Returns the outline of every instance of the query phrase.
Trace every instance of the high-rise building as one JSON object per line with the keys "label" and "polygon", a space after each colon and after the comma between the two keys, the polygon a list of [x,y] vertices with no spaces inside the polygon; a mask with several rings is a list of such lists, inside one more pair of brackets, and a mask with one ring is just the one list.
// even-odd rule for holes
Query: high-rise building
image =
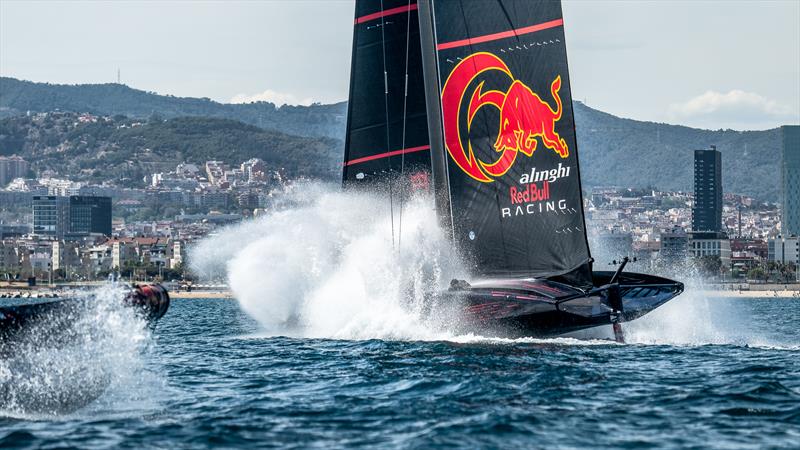
{"label": "high-rise building", "polygon": [[9,157],[4,156],[0,156],[0,188],[4,187],[16,178],[25,177],[29,169],[29,163],[19,156],[14,155]]}
{"label": "high-rise building", "polygon": [[67,231],[69,224],[69,197],[51,196],[34,196],[32,201],[33,215],[33,234],[61,240]]}
{"label": "high-rise building", "polygon": [[111,236],[111,198],[96,196],[33,196],[33,234],[61,240],[67,237],[80,237],[95,233]]}
{"label": "high-rise building", "polygon": [[111,197],[95,196],[71,196],[69,199],[70,208],[69,219],[69,234],[73,236],[83,236],[96,233],[111,236],[111,224],[112,220],[111,201]]}
{"label": "high-rise building", "polygon": [[721,171],[721,153],[712,145],[711,149],[694,151],[694,203],[692,211],[692,232],[722,232],[722,215],[723,203]]}
{"label": "high-rise building", "polygon": [[782,230],[782,234],[786,236],[795,236],[800,235],[800,125],[781,126],[782,136]]}

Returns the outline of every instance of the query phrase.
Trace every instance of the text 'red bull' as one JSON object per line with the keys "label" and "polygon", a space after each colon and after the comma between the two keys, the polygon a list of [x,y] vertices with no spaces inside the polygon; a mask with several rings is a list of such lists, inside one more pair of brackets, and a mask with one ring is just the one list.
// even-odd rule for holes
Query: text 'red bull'
{"label": "text 'red bull'", "polygon": [[[506,64],[495,55],[482,51],[463,59],[451,72],[442,90],[442,109],[445,146],[453,161],[468,175],[481,182],[491,182],[495,178],[503,175],[510,169],[519,153],[531,157],[538,146],[538,139],[562,158],[569,157],[569,150],[565,141],[555,130],[555,123],[562,118],[563,107],[559,94],[562,79],[558,75],[551,84],[550,93],[556,104],[555,110],[522,82],[514,78]],[[478,110],[484,106],[491,105],[500,111],[499,132],[493,147],[500,155],[496,161],[489,163],[476,159],[470,142],[465,149],[460,128],[460,112],[462,101],[467,89],[479,75],[488,71],[500,71],[511,79],[512,83],[506,91],[491,90],[483,91],[484,81],[477,85],[470,98],[467,116],[468,130]]]}
{"label": "text 'red bull'", "polygon": [[520,189],[514,186],[510,186],[509,193],[510,199],[512,204],[531,203],[542,201],[550,199],[550,184],[545,180],[540,188],[536,183],[531,183]]}

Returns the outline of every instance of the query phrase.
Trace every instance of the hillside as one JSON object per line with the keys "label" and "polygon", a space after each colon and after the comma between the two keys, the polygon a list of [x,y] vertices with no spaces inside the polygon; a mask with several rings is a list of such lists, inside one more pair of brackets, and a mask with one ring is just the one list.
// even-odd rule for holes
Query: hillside
{"label": "hillside", "polygon": [[634,187],[656,186],[663,189],[687,191],[693,189],[693,150],[715,145],[722,153],[723,191],[749,195],[763,200],[777,201],[780,194],[780,129],[761,131],[705,130],[673,125],[624,119],[588,107],[575,101],[575,113],[582,174],[584,186],[615,185]]}
{"label": "hillside", "polygon": [[[615,185],[634,187],[655,187],[674,190],[691,190],[693,185],[693,149],[716,145],[723,154],[723,186],[725,191],[749,195],[764,200],[777,201],[779,195],[780,133],[778,129],[763,131],[707,130],[620,118],[575,102],[576,122],[584,186]],[[147,119],[155,114],[166,119],[188,116],[225,118],[257,126],[263,129],[304,136],[338,138],[337,144],[327,141],[323,146],[337,149],[330,158],[332,171],[338,171],[347,104],[277,107],[265,102],[241,105],[217,103],[207,99],[181,98],[154,94],[115,84],[69,86],[27,82],[9,78],[0,78],[0,117],[7,117],[28,112],[66,111],[87,112],[103,115],[125,115],[132,118]],[[216,157],[225,158],[230,151],[246,153],[250,147],[239,149],[224,145],[225,150]],[[293,164],[303,164],[312,158],[296,158]]]}
{"label": "hillside", "polygon": [[322,178],[334,178],[337,174],[341,144],[334,139],[300,137],[267,130],[232,120],[200,117],[142,121],[121,116],[110,118],[80,116],[74,113],[59,112],[30,116],[17,116],[0,120],[0,155],[18,154],[31,162],[33,171],[51,170],[77,181],[95,181],[115,180],[124,186],[141,186],[144,175],[173,170],[179,161],[203,164],[207,160],[219,160],[235,165],[254,157],[263,159],[269,167],[283,170],[286,175]]}
{"label": "hillside", "polygon": [[319,137],[338,137],[342,135],[346,116],[346,104],[299,106],[287,106],[277,107],[269,101],[245,104],[222,104],[206,98],[183,98],[146,92],[115,83],[76,85],[61,85],[26,81],[0,76],[0,118],[32,112],[47,112],[56,110],[88,113],[100,115],[123,115],[133,118],[149,118],[154,113],[166,119],[180,117],[211,117],[232,119],[266,129],[302,136]]}

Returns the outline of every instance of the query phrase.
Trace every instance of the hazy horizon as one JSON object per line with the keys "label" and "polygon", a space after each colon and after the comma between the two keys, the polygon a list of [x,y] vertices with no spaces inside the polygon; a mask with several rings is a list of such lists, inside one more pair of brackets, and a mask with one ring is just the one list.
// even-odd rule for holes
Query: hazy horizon
{"label": "hazy horizon", "polygon": [[[136,89],[181,97],[207,97],[224,104],[261,100],[282,104],[332,103],[346,100],[349,80],[353,0],[242,2],[69,2],[0,0],[0,76],[57,84],[90,84],[115,82],[120,69],[122,83]],[[588,106],[622,117],[708,129],[769,129],[785,124],[800,124],[800,2],[592,2],[564,1],[564,11],[574,99],[585,102]]]}

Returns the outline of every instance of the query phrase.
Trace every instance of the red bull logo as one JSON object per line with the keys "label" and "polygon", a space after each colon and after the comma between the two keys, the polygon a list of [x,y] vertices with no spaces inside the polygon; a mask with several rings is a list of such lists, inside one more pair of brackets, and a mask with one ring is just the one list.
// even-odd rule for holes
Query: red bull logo
{"label": "red bull logo", "polygon": [[[473,179],[483,182],[490,182],[506,173],[513,165],[519,153],[531,157],[536,150],[540,140],[544,147],[551,149],[563,159],[569,156],[568,146],[555,130],[555,123],[561,119],[563,108],[559,94],[561,79],[559,75],[552,81],[550,92],[556,104],[555,109],[521,81],[514,78],[506,64],[492,53],[480,52],[463,59],[451,72],[442,90],[442,109],[445,146],[454,162]],[[486,162],[478,160],[468,139],[465,147],[461,132],[461,106],[469,86],[482,74],[489,71],[499,71],[513,80],[507,91],[489,90],[484,91],[484,81],[480,82],[472,93],[467,110],[467,129],[468,131],[477,112],[484,106],[492,106],[500,110],[500,122],[494,148],[499,155],[494,162]]]}

